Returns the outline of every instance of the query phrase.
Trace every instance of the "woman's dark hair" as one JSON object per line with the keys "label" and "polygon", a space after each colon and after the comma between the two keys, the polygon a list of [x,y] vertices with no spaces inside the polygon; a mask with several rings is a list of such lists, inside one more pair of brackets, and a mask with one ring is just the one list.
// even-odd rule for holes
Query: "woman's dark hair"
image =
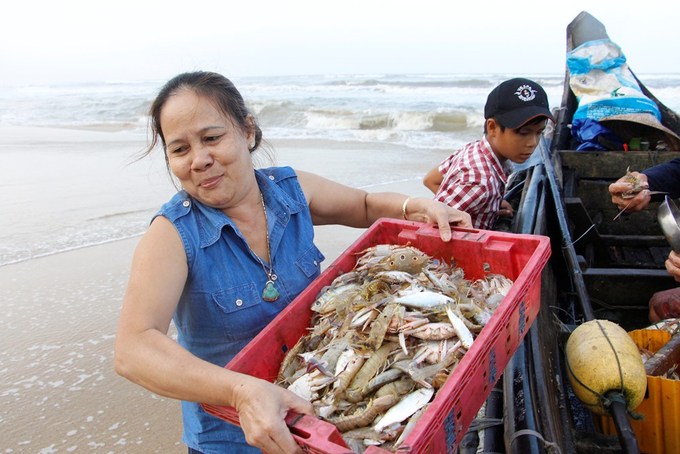
{"label": "woman's dark hair", "polygon": [[152,139],[144,154],[149,154],[160,141],[165,149],[166,143],[160,123],[161,111],[168,99],[182,89],[189,89],[211,100],[217,108],[245,132],[250,133],[255,132],[255,142],[250,151],[254,152],[260,145],[262,138],[262,131],[247,108],[243,98],[232,82],[224,76],[212,72],[199,71],[179,74],[167,82],[160,91],[150,107],[150,124]]}

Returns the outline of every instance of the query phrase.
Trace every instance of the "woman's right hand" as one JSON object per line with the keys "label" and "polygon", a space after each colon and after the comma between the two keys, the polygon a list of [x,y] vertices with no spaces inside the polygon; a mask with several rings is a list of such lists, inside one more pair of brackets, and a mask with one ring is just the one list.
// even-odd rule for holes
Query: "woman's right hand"
{"label": "woman's right hand", "polygon": [[284,420],[289,411],[313,415],[313,408],[311,403],[299,397],[293,393],[279,386],[257,378],[248,376],[245,380],[234,387],[233,404],[239,414],[240,425],[244,432],[247,442],[269,454],[303,454],[303,450],[294,439]]}

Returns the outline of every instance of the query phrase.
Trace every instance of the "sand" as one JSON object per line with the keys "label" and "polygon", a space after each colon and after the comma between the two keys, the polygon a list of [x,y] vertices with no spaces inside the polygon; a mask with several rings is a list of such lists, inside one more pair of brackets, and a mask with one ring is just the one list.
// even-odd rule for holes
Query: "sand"
{"label": "sand", "polygon": [[178,402],[160,398],[117,376],[112,367],[112,356],[117,319],[132,254],[137,238],[77,250],[3,267],[0,272],[3,352],[7,355],[3,360],[0,415],[2,427],[2,452],[22,452],[45,453],[95,450],[99,452],[186,452],[179,441],[181,425]]}
{"label": "sand", "polygon": [[[131,453],[182,453],[187,451],[181,440],[181,422],[179,402],[160,397],[116,375],[111,362],[117,321],[133,252],[139,237],[79,249],[0,267],[0,334],[2,341],[0,352],[0,424],[2,428],[1,453],[25,452],[44,453],[93,451]],[[317,244],[326,256],[326,267],[361,234],[364,230],[335,226],[317,227]],[[284,144],[276,149],[280,164],[291,158],[299,166],[322,173],[322,168],[333,163],[318,160],[317,147],[301,147],[299,143]],[[418,196],[430,196],[418,178],[402,178],[397,170],[395,180],[367,187],[371,191],[395,191]],[[370,160],[370,165],[360,167],[369,175],[381,166]],[[344,145],[335,150],[338,161],[349,146]],[[421,174],[431,166],[431,162],[417,163]],[[344,162],[349,169],[359,163]]]}

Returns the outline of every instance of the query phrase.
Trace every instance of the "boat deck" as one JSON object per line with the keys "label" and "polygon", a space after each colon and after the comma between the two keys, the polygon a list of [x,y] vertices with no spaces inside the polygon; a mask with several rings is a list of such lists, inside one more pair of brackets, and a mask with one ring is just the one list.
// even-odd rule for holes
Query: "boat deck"
{"label": "boat deck", "polygon": [[598,152],[559,150],[559,156],[565,208],[572,227],[572,239],[589,297],[598,318],[608,318],[629,329],[639,328],[641,324],[647,323],[648,301],[655,292],[675,287],[676,283],[665,269],[664,264],[670,250],[656,219],[659,202],[652,202],[647,209],[636,213],[621,213],[611,201],[608,186],[630,170],[641,170],[677,157],[680,153],[674,151],[656,152]]}

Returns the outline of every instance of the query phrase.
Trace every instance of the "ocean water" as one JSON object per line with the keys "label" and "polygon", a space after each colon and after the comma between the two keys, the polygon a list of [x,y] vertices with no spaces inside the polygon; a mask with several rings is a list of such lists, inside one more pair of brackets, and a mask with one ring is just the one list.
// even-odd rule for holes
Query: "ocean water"
{"label": "ocean water", "polygon": [[[389,75],[295,76],[234,78],[233,82],[239,89],[270,139],[291,138],[295,139],[318,138],[344,141],[379,142],[419,148],[450,148],[454,145],[477,137],[483,124],[483,106],[489,90],[512,75],[498,74],[424,75]],[[151,101],[164,81],[129,81],[69,85],[4,87],[0,92],[0,126],[42,126],[46,127],[136,131],[144,134],[147,126],[147,112]],[[673,110],[680,110],[680,74],[656,74],[638,76],[658,98]],[[563,88],[563,75],[527,75],[545,87],[552,108],[559,107]]]}
{"label": "ocean water", "polygon": [[[144,231],[152,213],[174,190],[165,171],[162,158],[157,156],[130,164],[146,143],[147,109],[164,81],[120,81],[85,84],[5,87],[0,91],[0,127],[40,127],[40,134],[18,134],[0,138],[0,211],[0,266],[73,249],[139,235]],[[428,168],[437,164],[439,157],[482,135],[483,106],[489,91],[500,82],[515,75],[493,74],[375,75],[288,76],[233,79],[260,123],[265,137],[273,143],[283,140],[305,142],[331,141],[348,147],[379,147],[382,152],[369,158],[382,163],[388,155],[397,160],[407,148],[411,159],[431,160]],[[638,75],[656,96],[670,108],[680,111],[680,75]],[[365,172],[343,175],[343,183],[362,187],[396,178],[421,177],[416,173],[407,176],[402,168],[397,175],[390,170],[372,173],[368,183]],[[563,75],[529,75],[547,90],[551,107],[558,107],[562,97]],[[333,168],[329,165],[323,175],[334,178]]]}

